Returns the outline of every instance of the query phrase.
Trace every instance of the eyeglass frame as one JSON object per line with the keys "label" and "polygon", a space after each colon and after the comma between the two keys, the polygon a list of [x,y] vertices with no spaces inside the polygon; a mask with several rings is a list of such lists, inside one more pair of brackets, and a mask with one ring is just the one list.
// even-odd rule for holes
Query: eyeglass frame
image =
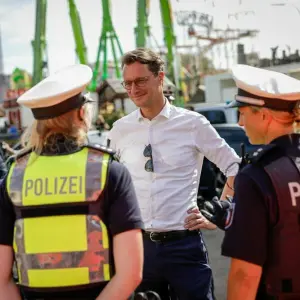
{"label": "eyeglass frame", "polygon": [[[127,82],[125,81],[121,82],[122,86],[127,90],[131,90],[133,84],[134,82],[135,86],[141,88],[141,87],[145,87],[147,83],[148,83],[151,76],[150,74],[149,76],[141,77],[139,77],[132,81],[128,81]],[[129,82],[130,86],[128,87],[126,87],[126,84]],[[141,83],[137,83],[138,81],[142,81],[142,85]]]}

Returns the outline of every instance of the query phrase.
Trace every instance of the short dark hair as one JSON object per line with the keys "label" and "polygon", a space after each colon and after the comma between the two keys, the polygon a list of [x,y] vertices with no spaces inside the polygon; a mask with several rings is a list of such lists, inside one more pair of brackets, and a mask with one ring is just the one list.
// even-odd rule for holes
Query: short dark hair
{"label": "short dark hair", "polygon": [[148,65],[148,69],[157,77],[158,73],[164,71],[164,62],[159,55],[150,49],[146,48],[138,48],[136,49],[128,52],[123,55],[122,60],[122,69],[125,65],[129,65],[134,63],[135,62],[139,62],[139,63]]}

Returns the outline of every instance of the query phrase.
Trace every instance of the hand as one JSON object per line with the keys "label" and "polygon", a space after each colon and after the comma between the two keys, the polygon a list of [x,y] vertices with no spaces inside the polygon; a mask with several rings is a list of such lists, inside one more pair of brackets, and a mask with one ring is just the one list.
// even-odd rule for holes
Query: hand
{"label": "hand", "polygon": [[197,230],[203,228],[212,230],[217,228],[216,227],[214,224],[213,224],[202,215],[198,208],[199,207],[196,207],[192,208],[187,211],[189,215],[185,220],[185,228],[191,231],[193,230]]}
{"label": "hand", "polygon": [[228,201],[224,200],[220,200],[216,197],[215,197],[210,201],[205,201],[204,203],[204,207],[205,208],[201,209],[201,213],[211,222],[218,226],[219,228],[223,230],[227,229],[228,225],[230,225],[233,214],[234,205],[232,202],[232,197],[228,196],[226,197]]}
{"label": "hand", "polygon": [[2,141],[2,148],[5,149],[9,148],[9,145],[4,141]]}
{"label": "hand", "polygon": [[10,147],[7,143],[3,141],[2,144],[2,148],[11,154],[15,154],[16,151]]}

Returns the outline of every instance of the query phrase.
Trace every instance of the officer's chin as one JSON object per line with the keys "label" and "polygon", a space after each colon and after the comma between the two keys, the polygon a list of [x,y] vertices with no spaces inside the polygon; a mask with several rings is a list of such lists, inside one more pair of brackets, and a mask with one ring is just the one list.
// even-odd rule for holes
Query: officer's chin
{"label": "officer's chin", "polygon": [[249,141],[251,145],[259,145],[263,144],[261,140],[260,142],[260,140],[248,137]]}

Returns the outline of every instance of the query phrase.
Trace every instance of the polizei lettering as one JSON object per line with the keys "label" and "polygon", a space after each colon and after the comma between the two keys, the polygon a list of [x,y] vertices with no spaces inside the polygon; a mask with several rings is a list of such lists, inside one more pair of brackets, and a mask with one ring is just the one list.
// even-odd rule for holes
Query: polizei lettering
{"label": "polizei lettering", "polygon": [[59,177],[49,178],[38,178],[34,180],[29,179],[25,180],[25,196],[28,196],[29,193],[33,193],[37,196],[44,195],[58,195],[71,194],[82,193],[83,183],[83,176],[69,176],[71,177],[63,176]]}

